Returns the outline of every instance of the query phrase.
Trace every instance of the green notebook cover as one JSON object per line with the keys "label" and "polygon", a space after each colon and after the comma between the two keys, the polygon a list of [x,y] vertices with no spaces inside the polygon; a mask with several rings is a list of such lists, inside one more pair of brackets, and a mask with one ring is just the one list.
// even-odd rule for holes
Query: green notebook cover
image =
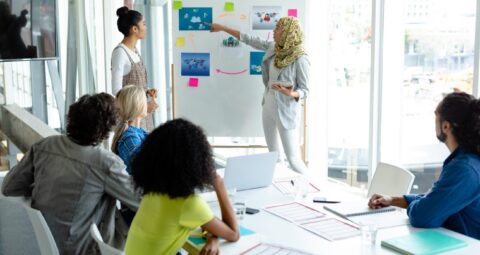
{"label": "green notebook cover", "polygon": [[407,236],[399,237],[381,241],[382,246],[392,249],[403,254],[414,255],[426,255],[435,254],[467,246],[467,243],[464,241],[450,236],[434,230],[428,230],[420,232],[414,233]]}

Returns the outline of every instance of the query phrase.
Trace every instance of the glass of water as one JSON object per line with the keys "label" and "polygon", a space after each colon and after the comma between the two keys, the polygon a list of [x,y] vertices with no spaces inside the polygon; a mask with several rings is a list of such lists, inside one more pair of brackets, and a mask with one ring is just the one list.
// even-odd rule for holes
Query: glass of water
{"label": "glass of water", "polygon": [[309,181],[307,177],[303,175],[299,175],[295,181],[294,179],[294,186],[296,194],[296,200],[302,200],[306,198],[308,194],[309,190]]}
{"label": "glass of water", "polygon": [[377,225],[373,222],[362,222],[364,223],[360,223],[360,228],[362,236],[362,242],[365,244],[371,245],[375,245],[376,241],[377,230]]}
{"label": "glass of water", "polygon": [[242,198],[235,197],[233,201],[233,207],[237,220],[241,221],[242,220],[244,219],[246,212],[246,201]]}

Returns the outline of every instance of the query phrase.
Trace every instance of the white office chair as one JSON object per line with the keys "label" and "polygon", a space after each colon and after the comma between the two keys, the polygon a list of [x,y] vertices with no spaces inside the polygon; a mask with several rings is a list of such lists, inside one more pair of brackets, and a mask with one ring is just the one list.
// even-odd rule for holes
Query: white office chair
{"label": "white office chair", "polygon": [[368,190],[367,198],[369,198],[374,194],[379,194],[393,196],[400,196],[409,193],[413,184],[415,176],[409,171],[405,169],[399,167],[384,163],[378,163],[375,173],[371,181],[370,186]]}
{"label": "white office chair", "polygon": [[47,224],[41,212],[38,210],[31,208],[28,204],[23,204],[26,210],[29,218],[31,222],[40,251],[40,254],[45,255],[59,255],[59,251],[55,241]]}
{"label": "white office chair", "polygon": [[90,231],[91,235],[99,247],[100,251],[102,255],[124,255],[124,252],[117,249],[105,243],[98,229],[97,224],[93,223],[90,228]]}

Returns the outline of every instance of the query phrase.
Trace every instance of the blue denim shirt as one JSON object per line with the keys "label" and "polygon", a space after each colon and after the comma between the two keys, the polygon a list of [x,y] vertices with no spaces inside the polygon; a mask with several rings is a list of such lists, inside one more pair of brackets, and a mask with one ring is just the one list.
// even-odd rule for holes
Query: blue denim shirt
{"label": "blue denim shirt", "polygon": [[[303,55],[291,64],[281,69],[277,80],[285,81],[294,85],[294,91],[298,92],[301,100],[308,96],[309,90],[308,88],[310,63],[307,55]],[[268,84],[269,82],[269,68],[270,62],[274,60],[275,54],[274,50],[275,46],[274,42],[269,42],[257,37],[242,33],[240,36],[240,40],[246,44],[256,49],[266,51],[262,63],[262,76],[265,89],[263,97],[262,105],[264,104],[266,96],[270,88]],[[279,116],[282,126],[286,129],[293,129],[297,127],[300,118],[300,102],[292,97],[284,95],[281,93],[275,93]]]}
{"label": "blue denim shirt", "polygon": [[419,195],[405,195],[404,197],[408,204],[407,211],[411,224],[416,227],[431,228],[444,227],[480,240],[480,156],[466,152],[462,148],[457,148],[444,162],[443,169],[438,180],[427,194]]}
{"label": "blue denim shirt", "polygon": [[117,148],[119,157],[123,160],[124,164],[128,167],[126,169],[129,174],[132,174],[131,171],[130,165],[133,158],[139,151],[148,134],[144,129],[137,127],[129,126],[122,134],[117,142]]}

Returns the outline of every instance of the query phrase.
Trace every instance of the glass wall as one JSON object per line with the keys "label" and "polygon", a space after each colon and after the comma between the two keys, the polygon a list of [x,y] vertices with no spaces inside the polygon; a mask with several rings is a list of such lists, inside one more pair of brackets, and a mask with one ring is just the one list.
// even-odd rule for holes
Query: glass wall
{"label": "glass wall", "polygon": [[[454,91],[472,92],[473,86],[476,8],[477,0],[417,0],[395,1],[348,0],[308,1],[310,12],[306,31],[307,49],[312,65],[311,93],[308,103],[309,114],[307,119],[308,137],[307,159],[328,158],[326,165],[310,169],[357,187],[366,187],[368,182],[368,169],[376,167],[369,165],[369,152],[379,150],[378,160],[402,166],[412,171],[416,176],[413,192],[425,192],[437,178],[443,161],[450,154],[446,147],[436,139],[434,129],[434,109],[445,94]],[[168,61],[161,65],[157,63],[167,58],[171,59],[171,45],[162,45],[158,41],[164,38],[170,24],[163,25],[165,15],[172,10],[163,10],[163,1],[146,1],[153,7],[138,1],[124,0],[96,1],[75,1],[83,6],[86,15],[78,21],[85,20],[84,34],[79,38],[77,54],[81,71],[77,76],[85,75],[93,77],[95,91],[111,92],[110,61],[112,49],[122,40],[122,35],[117,31],[115,10],[125,4],[134,7],[151,8],[152,23],[141,54],[147,53],[157,64],[150,65],[160,77],[168,77]],[[30,66],[28,62],[2,62],[0,66],[0,93],[6,101],[10,100],[26,108],[32,107]],[[62,85],[66,88],[67,37],[69,10],[67,1],[59,1],[60,58]],[[46,72],[48,122],[53,127],[59,127],[57,106],[53,96],[48,72]],[[166,78],[161,84],[161,106],[162,121],[171,116],[170,81]],[[265,145],[264,138],[218,138],[211,139],[212,144],[231,145]],[[372,24],[380,24],[381,50],[379,70],[374,70],[370,59],[374,59]],[[255,148],[243,149],[216,148],[215,152],[224,156],[263,152],[266,148]],[[370,135],[371,116],[380,116],[380,141],[375,143]],[[376,88],[380,90],[379,107],[372,107],[371,91]],[[372,3],[385,4],[382,15],[376,16],[372,12]],[[319,126],[325,129],[325,141],[318,139]],[[371,79],[373,71],[380,73],[379,83]],[[149,50],[147,40],[157,47],[156,51]],[[77,88],[79,93],[90,90]],[[90,74],[85,74],[86,68],[90,68]],[[78,82],[91,79],[78,78]],[[80,59],[89,56],[90,60]]]}
{"label": "glass wall", "polygon": [[[414,191],[419,192],[426,192],[438,177],[444,159],[448,156],[449,152],[444,144],[439,142],[435,135],[434,110],[445,94],[456,91],[472,92],[473,79],[476,8],[476,0],[461,0],[457,1],[439,0],[409,0],[404,2],[403,11],[396,15],[400,18],[403,31],[398,31],[403,35],[398,44],[403,47],[396,48],[397,54],[402,53],[402,60],[386,55],[385,66],[400,64],[402,74],[395,83],[401,86],[401,92],[398,96],[398,100],[386,100],[384,105],[388,108],[390,103],[399,104],[399,112],[383,112],[384,115],[396,115],[399,120],[399,137],[398,144],[392,143],[384,145],[382,149],[387,155],[392,151],[398,152],[398,157],[393,160],[411,171],[416,175]],[[387,29],[390,24],[385,23]],[[384,128],[389,125],[385,123]]]}
{"label": "glass wall", "polygon": [[330,1],[329,13],[328,64],[328,81],[324,88],[328,95],[327,118],[324,122],[328,127],[328,176],[348,183],[354,186],[365,186],[367,181],[368,159],[368,146],[370,93],[371,21],[371,1],[367,0],[356,1],[352,0],[342,0],[340,1]]}

